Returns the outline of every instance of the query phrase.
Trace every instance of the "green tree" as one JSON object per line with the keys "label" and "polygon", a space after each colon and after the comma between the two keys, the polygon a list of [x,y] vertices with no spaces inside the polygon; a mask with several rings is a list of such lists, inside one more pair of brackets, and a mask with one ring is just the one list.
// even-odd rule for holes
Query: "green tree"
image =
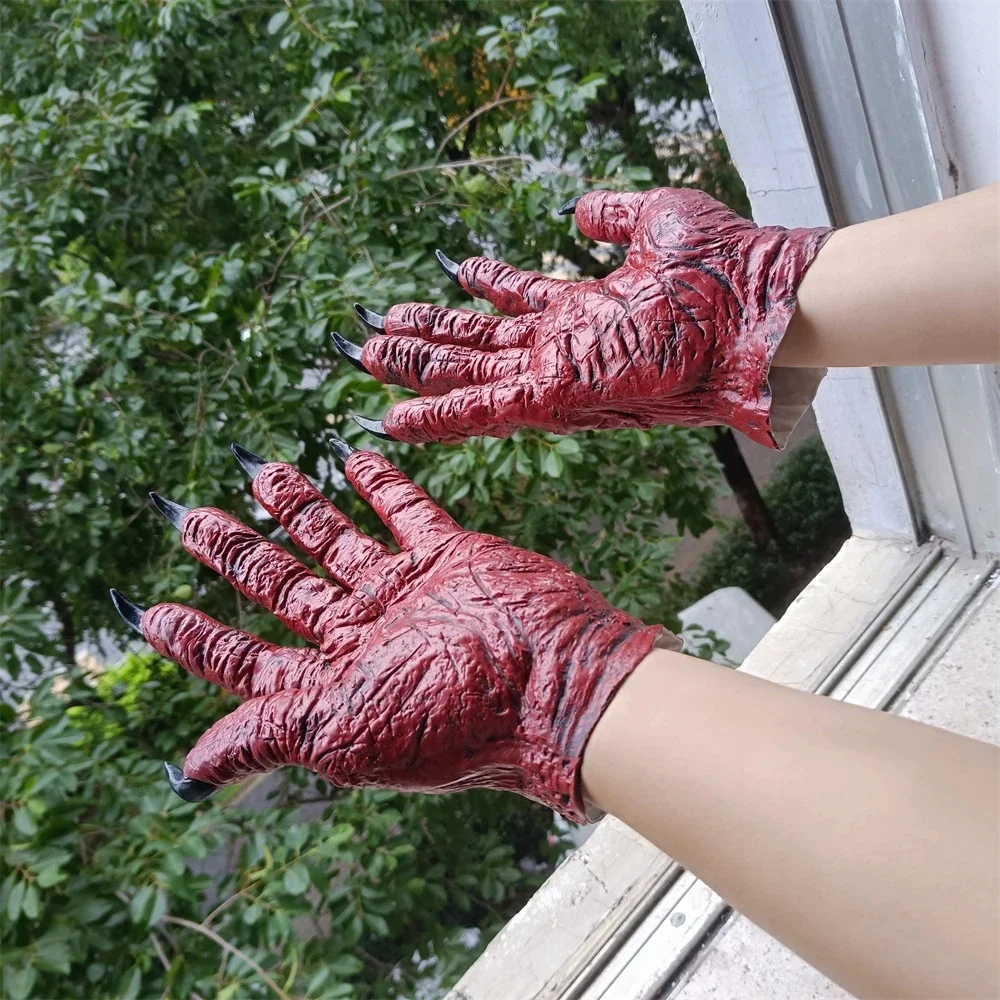
{"label": "green tree", "polygon": [[[0,110],[2,334],[3,669],[24,689],[61,661],[60,695],[42,685],[26,715],[4,708],[13,758],[4,793],[3,980],[6,996],[258,996],[270,991],[310,997],[408,994],[428,957],[440,982],[450,982],[477,952],[459,940],[462,927],[482,926],[486,940],[538,881],[514,862],[552,863],[547,813],[509,796],[476,795],[439,799],[335,791],[294,771],[267,808],[188,807],[168,799],[157,761],[180,757],[203,728],[226,710],[225,697],[145,653],[96,683],[75,666],[82,646],[125,634],[106,597],[112,585],[145,604],[175,598],[275,641],[290,641],[281,627],[188,557],[147,504],[147,490],[257,519],[229,442],[296,463],[367,530],[385,533],[329,462],[328,429],[359,440],[348,411],[378,415],[398,393],[341,364],[328,339],[332,329],[357,337],[353,301],[375,308],[410,299],[468,305],[438,271],[432,251],[500,253],[522,267],[570,266],[595,275],[614,265],[614,255],[589,246],[552,208],[585,187],[696,183],[744,208],[743,191],[726,157],[678,4],[578,2],[566,8],[487,0],[469,3],[356,0],[12,0],[1,8],[4,63]],[[444,447],[385,446],[386,452],[466,524],[563,559],[631,613],[670,622],[678,601],[669,574],[673,539],[665,521],[698,533],[709,526],[715,475],[710,432],[665,428],[560,438],[534,433]],[[238,853],[224,884],[190,874],[189,861],[226,842]],[[305,918],[317,921],[319,938],[295,930]],[[302,802],[331,815],[305,821]],[[217,894],[222,912],[202,926]]]}

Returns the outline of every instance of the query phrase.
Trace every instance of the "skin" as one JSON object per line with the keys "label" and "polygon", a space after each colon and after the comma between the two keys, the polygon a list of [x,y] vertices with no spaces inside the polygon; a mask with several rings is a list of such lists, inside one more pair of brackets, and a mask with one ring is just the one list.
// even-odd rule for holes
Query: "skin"
{"label": "skin", "polygon": [[845,988],[860,997],[984,998],[1000,993],[1000,882],[998,874],[1000,752],[992,746],[911,721],[791,689],[674,652],[654,650],[632,674],[599,721],[585,752],[582,770],[585,796],[635,829],[713,887],[727,902]]}
{"label": "skin", "polygon": [[[171,781],[179,793],[202,797],[215,786],[286,763],[303,762],[336,782],[441,791],[478,784],[516,789],[579,819],[585,802],[616,815],[703,879],[748,917],[858,996],[981,997],[1000,995],[998,841],[1000,755],[995,748],[919,724],[796,691],[662,649],[650,650],[656,632],[621,616],[555,563],[466,532],[378,455],[349,456],[346,476],[391,527],[404,552],[395,557],[358,533],[290,467],[254,459],[254,495],[330,574],[321,579],[220,511],[179,509],[185,548],[320,648],[277,650],[178,605],[157,605],[133,622],[159,651],[249,700],[208,732]],[[817,238],[793,316],[773,361],[784,367],[991,362],[1000,357],[998,262],[1000,185],[949,201]],[[469,372],[486,381],[524,363],[523,350],[524,324],[443,316],[398,315],[436,353],[416,366],[445,381],[433,388],[453,393]],[[542,313],[565,294],[543,279],[477,259],[462,265],[460,284],[513,314]],[[589,235],[632,236],[644,219],[645,201],[621,197],[581,200],[576,218],[601,205]],[[409,643],[429,593],[435,606],[420,640],[433,656],[413,678],[441,677],[435,697],[418,699],[399,681],[413,665]],[[488,594],[490,613],[518,625],[504,640],[487,642],[471,594]],[[497,696],[512,696],[507,730],[485,734]],[[402,385],[412,353],[399,346],[387,361],[365,346],[368,365],[398,363]],[[574,621],[586,644],[553,641],[561,621]],[[481,552],[504,548],[484,591]],[[491,359],[440,354],[441,344],[478,352],[489,346]],[[390,695],[367,720],[367,690]],[[470,663],[456,664],[454,654],[472,638]],[[395,649],[384,635],[384,622],[400,624]],[[365,743],[346,733],[359,717]],[[339,748],[345,766],[331,766],[330,747]],[[450,706],[439,721],[423,719],[440,705]],[[501,736],[511,753],[495,759]],[[613,626],[626,639],[604,642]],[[539,675],[541,698],[527,696]],[[652,230],[675,214],[651,217]],[[493,407],[475,411],[488,424]]]}
{"label": "skin", "polygon": [[798,307],[773,361],[776,367],[870,366],[992,363],[1000,359],[1000,192],[998,184],[911,211],[844,228],[832,234],[798,287]]}

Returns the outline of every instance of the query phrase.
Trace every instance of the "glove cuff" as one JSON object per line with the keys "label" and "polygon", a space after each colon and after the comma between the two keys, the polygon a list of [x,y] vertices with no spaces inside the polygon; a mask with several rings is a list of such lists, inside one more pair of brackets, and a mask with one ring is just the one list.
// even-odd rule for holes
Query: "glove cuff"
{"label": "glove cuff", "polygon": [[[739,249],[745,265],[744,279],[739,290],[743,305],[732,341],[727,345],[717,375],[719,419],[758,443],[773,448],[781,447],[795,421],[789,418],[787,400],[780,395],[777,400],[770,376],[772,362],[796,310],[798,288],[808,269],[834,230],[830,228],[802,229],[784,229],[780,227],[756,227],[744,236],[746,243]],[[823,370],[808,369],[805,375],[814,392]],[[811,400],[811,393],[801,393],[801,411]],[[777,401],[780,414],[776,419],[774,408]]]}
{"label": "glove cuff", "polygon": [[605,620],[588,632],[574,651],[558,691],[552,693],[553,711],[545,716],[551,721],[544,739],[537,741],[529,737],[524,763],[525,781],[524,794],[551,807],[568,820],[583,824],[601,818],[604,813],[585,803],[580,772],[587,743],[600,718],[626,679],[654,648],[680,650],[681,639],[659,626],[646,626],[617,611],[619,629]]}

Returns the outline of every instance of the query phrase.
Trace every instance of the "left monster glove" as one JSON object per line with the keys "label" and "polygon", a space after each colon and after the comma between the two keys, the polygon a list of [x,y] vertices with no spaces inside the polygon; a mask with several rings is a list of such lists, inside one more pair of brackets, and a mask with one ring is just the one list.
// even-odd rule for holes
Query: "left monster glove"
{"label": "left monster glove", "polygon": [[586,741],[620,685],[655,645],[678,649],[678,639],[612,608],[588,583],[551,559],[518,548],[499,538],[465,530],[380,454],[353,450],[339,439],[334,443],[348,480],[390,529],[401,549],[397,555],[362,533],[292,465],[264,460],[235,446],[233,451],[252,479],[252,493],[301,549],[313,556],[329,577],[318,576],[282,548],[216,508],[184,508],[154,494],[157,507],[180,531],[185,549],[318,648],[280,648],[179,604],[162,604],[144,610],[111,592],[119,611],[161,654],[246,700],[208,730],[187,756],[183,769],[167,765],[168,780],[190,802],[206,797],[215,787],[288,764],[301,764],[338,785],[444,792],[482,786],[517,791],[581,823],[589,817],[578,778]]}

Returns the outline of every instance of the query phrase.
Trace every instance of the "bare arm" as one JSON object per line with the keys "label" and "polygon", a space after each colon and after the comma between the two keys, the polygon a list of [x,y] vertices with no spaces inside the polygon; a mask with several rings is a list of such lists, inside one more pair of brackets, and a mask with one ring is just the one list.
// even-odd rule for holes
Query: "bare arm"
{"label": "bare arm", "polygon": [[824,247],[798,287],[798,307],[773,363],[779,367],[861,366],[990,363],[1000,360],[1000,184],[909,211],[836,231]]}
{"label": "bare arm", "polygon": [[1000,989],[998,851],[1000,753],[992,746],[892,716],[807,694],[672,652],[653,651],[626,682],[598,724],[586,749],[582,772],[586,796],[640,832],[719,892],[729,903],[855,995],[874,997],[982,998],[997,996]]}

